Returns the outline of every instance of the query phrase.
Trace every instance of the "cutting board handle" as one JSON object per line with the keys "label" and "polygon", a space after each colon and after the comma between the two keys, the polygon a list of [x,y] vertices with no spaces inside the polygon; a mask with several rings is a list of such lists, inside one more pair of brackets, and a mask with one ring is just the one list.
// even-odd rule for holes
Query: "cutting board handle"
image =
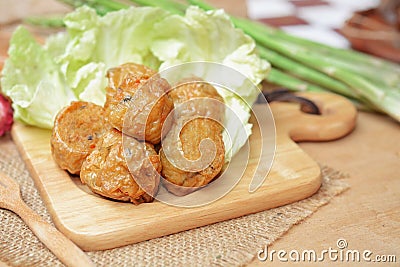
{"label": "cutting board handle", "polygon": [[322,115],[315,115],[306,113],[300,110],[297,104],[294,108],[297,110],[291,110],[290,115],[283,115],[288,108],[292,109],[294,104],[290,103],[275,103],[280,106],[276,110],[275,108],[274,116],[280,116],[280,124],[276,127],[287,132],[290,138],[294,141],[326,141],[338,139],[350,133],[355,127],[357,116],[357,111],[355,107],[350,101],[343,97],[336,94],[330,93],[301,92],[295,94],[313,101],[319,108]]}

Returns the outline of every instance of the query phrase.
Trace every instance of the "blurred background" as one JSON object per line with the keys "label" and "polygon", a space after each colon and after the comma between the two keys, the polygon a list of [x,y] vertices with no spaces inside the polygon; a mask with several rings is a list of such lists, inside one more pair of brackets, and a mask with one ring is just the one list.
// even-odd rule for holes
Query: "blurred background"
{"label": "blurred background", "polygon": [[400,0],[368,0],[358,1],[336,0],[259,0],[247,0],[247,15],[251,18],[272,25],[279,27],[292,34],[340,48],[352,48],[388,59],[393,61],[400,62],[400,38],[399,34],[400,24],[399,16],[400,12],[399,8],[400,4]]}
{"label": "blurred background", "polygon": [[274,0],[247,0],[247,5],[248,9],[247,13],[250,18],[262,21],[268,24],[280,27],[286,31],[292,34],[328,44],[337,47],[349,47],[349,42],[338,32],[343,26],[345,21],[351,17],[353,13],[362,10],[373,8],[379,4],[379,0],[365,0],[359,1],[337,0],[294,0],[290,1]]}

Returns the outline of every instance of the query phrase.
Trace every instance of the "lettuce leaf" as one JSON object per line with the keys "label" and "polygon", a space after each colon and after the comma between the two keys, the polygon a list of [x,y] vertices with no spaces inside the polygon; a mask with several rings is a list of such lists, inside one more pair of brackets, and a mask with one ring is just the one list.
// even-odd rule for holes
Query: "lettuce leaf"
{"label": "lettuce leaf", "polygon": [[56,114],[61,109],[75,99],[73,94],[66,84],[64,77],[59,68],[53,59],[53,54],[48,52],[46,48],[38,44],[31,34],[24,27],[18,27],[15,31],[10,41],[9,52],[9,56],[4,65],[1,81],[1,86],[3,93],[12,99],[14,113],[14,117],[22,122],[44,128],[51,128]]}
{"label": "lettuce leaf", "polygon": [[[50,36],[42,47],[38,44],[25,28],[19,27],[14,33],[10,44],[9,57],[6,61],[2,74],[1,85],[5,94],[12,98],[16,117],[25,123],[45,128],[51,128],[56,114],[61,109],[75,99],[93,102],[100,105],[104,104],[106,81],[105,77],[107,69],[128,62],[143,64],[160,71],[181,63],[197,61],[217,62],[236,69],[256,85],[265,78],[270,67],[269,63],[259,58],[255,50],[255,42],[240,30],[235,28],[224,10],[204,11],[196,7],[188,7],[185,16],[173,15],[159,8],[151,7],[136,7],[109,13],[102,17],[97,15],[94,9],[84,6],[65,16],[66,32]],[[250,115],[250,108],[260,91],[254,86],[250,86],[243,80],[234,82],[231,87],[235,92],[220,91],[225,101],[235,112],[241,121],[226,119],[226,126],[231,128],[230,133],[234,133],[239,124],[244,124],[246,131],[236,131],[229,143],[225,134],[224,139],[227,145],[227,161],[243,146],[251,132],[251,126],[248,122]]]}

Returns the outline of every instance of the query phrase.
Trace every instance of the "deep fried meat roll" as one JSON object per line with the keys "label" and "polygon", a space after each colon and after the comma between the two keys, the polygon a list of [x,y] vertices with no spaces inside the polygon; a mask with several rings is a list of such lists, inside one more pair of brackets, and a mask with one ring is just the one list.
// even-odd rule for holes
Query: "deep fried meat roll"
{"label": "deep fried meat roll", "polygon": [[121,132],[111,129],[103,135],[103,136],[95,150],[88,156],[83,164],[80,176],[82,182],[86,184],[94,192],[109,198],[124,201],[130,201],[135,204],[139,204],[145,202],[151,202],[158,189],[159,184],[161,165],[157,154],[152,145],[144,142],[140,142],[133,138],[126,136],[123,137]]}
{"label": "deep fried meat roll", "polygon": [[[171,192],[177,195],[185,195],[207,184],[218,176],[224,164],[224,160],[225,150],[222,135],[223,128],[221,122],[223,118],[224,110],[223,101],[221,97],[213,86],[204,82],[191,82],[191,80],[184,81],[169,93],[174,102],[175,108],[174,112],[175,118],[175,122],[163,141],[160,153],[160,158],[162,166],[162,175],[166,180],[164,186]],[[190,170],[186,168],[178,167],[183,162],[178,162],[182,153],[185,161],[195,161],[201,157],[200,148],[201,141],[206,139],[210,140],[214,143],[215,152],[210,164],[201,169],[197,169]],[[202,150],[203,154],[206,155],[212,151]],[[169,156],[166,155],[166,149],[169,149]],[[183,109],[180,105],[185,105]]]}
{"label": "deep fried meat roll", "polygon": [[142,65],[138,65],[133,63],[129,63],[113,69],[109,73],[109,87],[107,90],[107,97],[105,107],[105,115],[110,124],[115,128],[139,140],[144,140],[153,144],[160,143],[161,132],[166,118],[173,107],[173,103],[167,93],[170,89],[169,83],[157,75],[156,72]]}
{"label": "deep fried meat roll", "polygon": [[84,160],[95,147],[105,128],[103,120],[103,108],[95,104],[81,101],[72,102],[72,103],[60,111],[56,117],[54,126],[52,131],[51,142],[51,149],[53,157],[56,162],[61,168],[66,170],[73,174],[79,174]]}

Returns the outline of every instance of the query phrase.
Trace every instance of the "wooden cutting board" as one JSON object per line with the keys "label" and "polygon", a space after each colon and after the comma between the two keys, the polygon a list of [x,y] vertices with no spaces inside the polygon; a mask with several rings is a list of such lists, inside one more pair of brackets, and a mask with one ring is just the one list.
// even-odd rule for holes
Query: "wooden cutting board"
{"label": "wooden cutting board", "polygon": [[[340,96],[324,93],[303,93],[302,95],[315,101],[322,111],[321,116],[302,113],[297,104],[287,103],[272,103],[271,107],[276,127],[276,149],[272,168],[261,187],[253,193],[249,193],[249,184],[252,177],[251,172],[259,154],[250,148],[249,165],[243,177],[229,194],[210,204],[194,208],[175,207],[157,201],[137,206],[129,203],[124,203],[108,200],[93,194],[79,182],[79,178],[72,177],[58,167],[52,158],[49,141],[50,131],[27,126],[16,123],[12,130],[12,136],[27,165],[44,202],[57,228],[83,249],[88,251],[108,249],[154,238],[272,208],[297,201],[308,197],[317,191],[321,184],[321,174],[319,165],[299,148],[293,140],[327,141],[342,137],[350,132],[354,127],[356,119],[356,110],[350,102]],[[268,133],[259,134],[261,125],[254,125],[249,147],[258,148],[262,140],[269,137]],[[261,116],[262,107],[256,105],[253,110],[257,116]],[[266,159],[261,158],[261,163]]]}

